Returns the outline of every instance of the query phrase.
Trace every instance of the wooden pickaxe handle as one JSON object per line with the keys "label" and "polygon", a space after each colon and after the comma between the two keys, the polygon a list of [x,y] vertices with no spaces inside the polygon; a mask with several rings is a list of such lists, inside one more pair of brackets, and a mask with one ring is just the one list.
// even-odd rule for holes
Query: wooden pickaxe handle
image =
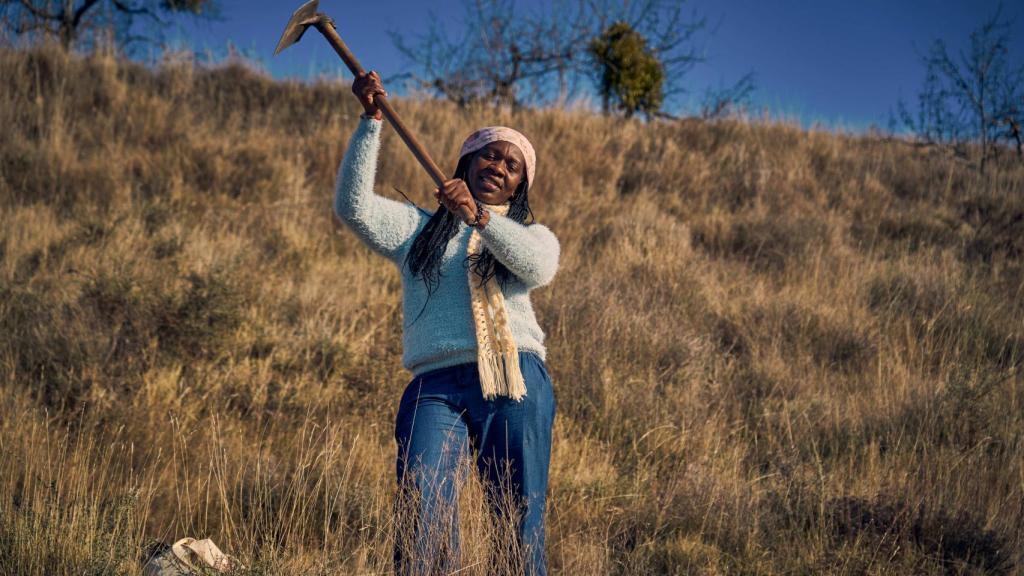
{"label": "wooden pickaxe handle", "polygon": [[[427,172],[438,187],[442,187],[447,178],[425,149],[405,125],[385,97],[381,95],[374,95],[374,102],[412,152],[421,165]],[[324,36],[355,76],[359,76],[365,73],[355,56],[348,48],[338,34],[332,21],[326,17],[321,17],[314,25]]]}

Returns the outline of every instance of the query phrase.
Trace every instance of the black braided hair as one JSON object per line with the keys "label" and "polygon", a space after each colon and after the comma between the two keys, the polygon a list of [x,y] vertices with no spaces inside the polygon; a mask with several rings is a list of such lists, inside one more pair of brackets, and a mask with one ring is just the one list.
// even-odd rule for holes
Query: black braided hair
{"label": "black braided hair", "polygon": [[[404,261],[414,278],[419,277],[425,282],[428,300],[439,285],[441,273],[440,269],[443,256],[449,242],[458,232],[461,218],[439,205],[424,227],[413,241]],[[464,261],[464,266],[470,266],[483,283],[496,276],[501,287],[505,287],[510,273],[508,269],[496,259],[490,251],[485,248],[478,254],[467,256]],[[535,219],[528,202],[529,182],[524,177],[512,197],[507,217],[519,223],[525,223],[528,215],[532,224]],[[470,164],[476,153],[463,155],[459,161],[453,177],[465,180]],[[418,320],[426,306],[426,301],[423,308],[413,322]]]}

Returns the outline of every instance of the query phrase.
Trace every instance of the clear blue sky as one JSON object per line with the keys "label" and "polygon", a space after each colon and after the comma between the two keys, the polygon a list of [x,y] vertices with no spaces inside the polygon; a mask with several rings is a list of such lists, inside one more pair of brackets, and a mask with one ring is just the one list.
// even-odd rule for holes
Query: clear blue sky
{"label": "clear blue sky", "polygon": [[[857,130],[873,123],[884,126],[898,98],[913,99],[924,75],[917,54],[924,51],[934,38],[943,38],[954,51],[966,44],[969,34],[999,6],[998,0],[775,0],[688,0],[685,4],[709,20],[709,31],[699,40],[709,61],[693,69],[686,83],[699,96],[706,88],[734,81],[750,70],[757,75],[756,105],[774,114],[798,119],[806,125],[815,122]],[[222,21],[184,23],[167,38],[222,55],[229,43],[261,63],[276,78],[340,74],[344,67],[321,37],[309,37],[272,59],[271,55],[286,21],[301,1],[221,0]],[[450,19],[457,26],[462,0],[420,2],[409,0],[377,0],[370,2],[321,0],[320,10],[334,17],[341,35],[366,68],[378,70],[386,78],[408,68],[390,41],[387,30],[416,34],[431,12]],[[1003,14],[1015,20],[1017,30],[1024,28],[1024,2],[1003,2]],[[1019,63],[1024,59],[1024,33],[1016,36],[1010,58]],[[540,0],[519,0],[517,6],[528,10]]]}

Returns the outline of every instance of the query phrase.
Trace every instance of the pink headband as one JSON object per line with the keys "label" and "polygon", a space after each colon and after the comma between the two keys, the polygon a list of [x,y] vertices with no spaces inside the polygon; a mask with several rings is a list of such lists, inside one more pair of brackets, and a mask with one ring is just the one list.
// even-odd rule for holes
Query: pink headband
{"label": "pink headband", "polygon": [[502,141],[507,141],[517,146],[523,154],[526,164],[526,172],[528,184],[532,185],[534,181],[536,158],[534,149],[524,135],[513,129],[501,126],[493,126],[479,129],[470,135],[463,144],[460,150],[459,157],[479,150],[491,142]]}

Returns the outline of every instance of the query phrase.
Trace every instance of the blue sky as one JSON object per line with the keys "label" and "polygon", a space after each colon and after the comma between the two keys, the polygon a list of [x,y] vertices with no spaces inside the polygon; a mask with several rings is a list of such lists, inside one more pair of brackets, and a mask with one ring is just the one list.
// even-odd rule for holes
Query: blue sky
{"label": "blue sky", "polygon": [[[913,99],[924,75],[917,54],[925,50],[935,38],[942,38],[953,50],[965,45],[971,31],[982,23],[1000,4],[997,0],[845,0],[688,0],[685,5],[708,19],[709,29],[699,40],[708,61],[692,70],[686,82],[696,101],[706,88],[735,81],[748,71],[756,73],[755,105],[777,116],[797,119],[806,126],[817,121],[831,127],[860,130],[874,123],[883,127],[898,98]],[[184,22],[167,38],[216,55],[224,53],[229,43],[260,63],[276,78],[302,78],[342,74],[343,66],[322,38],[309,37],[272,59],[273,49],[290,14],[302,2],[221,0],[221,21]],[[419,2],[408,0],[376,0],[372,2],[321,0],[320,10],[334,17],[341,35],[366,68],[379,70],[385,78],[407,70],[407,64],[391,43],[387,31],[416,34],[432,12],[458,26],[462,0]],[[1024,2],[1003,2],[1003,14],[1015,19],[1017,30],[1024,26]],[[1010,56],[1017,62],[1024,60],[1024,35],[1016,35]],[[528,9],[539,4],[538,0],[519,0],[517,7]]]}

